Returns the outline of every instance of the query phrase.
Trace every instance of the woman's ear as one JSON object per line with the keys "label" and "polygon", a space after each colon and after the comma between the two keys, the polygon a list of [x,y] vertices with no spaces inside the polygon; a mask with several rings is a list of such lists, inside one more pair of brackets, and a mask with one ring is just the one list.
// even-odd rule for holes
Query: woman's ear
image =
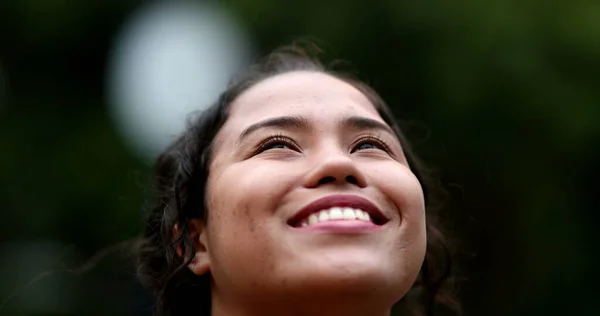
{"label": "woman's ear", "polygon": [[[194,247],[194,252],[192,261],[188,265],[188,269],[198,276],[206,274],[210,269],[210,261],[209,259],[206,233],[207,235],[205,221],[198,219],[191,219],[188,225],[188,233]],[[180,245],[176,250],[176,251],[179,256],[183,256],[183,251]],[[178,235],[179,229],[175,224],[174,231],[174,235]],[[187,261],[189,258],[187,253],[183,259]]]}

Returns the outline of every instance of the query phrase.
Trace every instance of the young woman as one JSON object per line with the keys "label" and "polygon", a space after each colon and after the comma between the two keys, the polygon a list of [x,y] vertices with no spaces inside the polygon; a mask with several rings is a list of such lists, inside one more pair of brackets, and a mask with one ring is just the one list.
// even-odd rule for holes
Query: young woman
{"label": "young woman", "polygon": [[148,219],[139,255],[139,276],[157,298],[156,315],[187,315],[239,316],[261,315],[390,315],[393,305],[399,305],[412,314],[432,315],[439,302],[449,302],[441,287],[450,272],[450,259],[431,209],[435,188],[386,105],[374,91],[362,82],[327,69],[315,58],[298,48],[288,47],[275,51],[234,81],[212,107],[194,119],[184,133],[157,159],[155,176],[158,199]]}

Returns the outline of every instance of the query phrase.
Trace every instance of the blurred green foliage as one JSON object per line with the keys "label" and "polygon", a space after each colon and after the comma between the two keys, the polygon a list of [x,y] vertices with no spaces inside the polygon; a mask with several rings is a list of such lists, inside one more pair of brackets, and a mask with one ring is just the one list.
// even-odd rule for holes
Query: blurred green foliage
{"label": "blurred green foliage", "polygon": [[[256,1],[228,0],[219,2],[241,21],[262,53],[301,36],[315,36],[329,55],[349,60],[394,109],[399,118],[423,122],[430,136],[417,142],[417,150],[438,170],[452,198],[445,216],[449,227],[460,241],[461,296],[467,315],[597,315],[596,246],[600,241],[595,225],[599,219],[594,182],[599,175],[600,101],[600,2],[592,0],[553,1],[461,0],[451,2],[401,1]],[[134,271],[121,261],[105,262],[84,273],[59,272],[80,265],[99,250],[140,234],[149,168],[130,152],[108,116],[104,82],[106,62],[114,39],[128,16],[141,4],[137,1],[59,1],[5,0],[0,3],[0,199],[3,214],[0,229],[0,299],[14,295],[0,310],[0,315],[103,315],[121,313],[147,315],[139,290],[132,280]],[[57,270],[54,274],[30,281],[46,272]]]}

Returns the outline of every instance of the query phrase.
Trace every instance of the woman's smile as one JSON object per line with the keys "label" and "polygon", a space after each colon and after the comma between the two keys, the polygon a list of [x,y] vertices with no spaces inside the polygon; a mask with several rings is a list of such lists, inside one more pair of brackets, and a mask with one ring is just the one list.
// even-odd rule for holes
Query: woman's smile
{"label": "woman's smile", "polygon": [[388,220],[382,213],[379,208],[367,199],[356,195],[340,194],[336,195],[331,195],[318,199],[304,207],[295,214],[288,221],[288,225],[306,232],[356,233],[375,230],[385,224]]}

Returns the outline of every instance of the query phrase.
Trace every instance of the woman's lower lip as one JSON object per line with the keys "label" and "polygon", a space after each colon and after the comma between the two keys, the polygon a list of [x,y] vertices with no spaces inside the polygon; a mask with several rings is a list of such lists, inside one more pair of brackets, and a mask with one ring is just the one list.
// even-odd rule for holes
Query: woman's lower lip
{"label": "woman's lower lip", "polygon": [[296,229],[307,232],[314,231],[337,232],[349,232],[347,233],[374,230],[382,227],[369,221],[355,220],[331,220],[329,221],[316,223],[314,224],[302,227],[295,227]]}

